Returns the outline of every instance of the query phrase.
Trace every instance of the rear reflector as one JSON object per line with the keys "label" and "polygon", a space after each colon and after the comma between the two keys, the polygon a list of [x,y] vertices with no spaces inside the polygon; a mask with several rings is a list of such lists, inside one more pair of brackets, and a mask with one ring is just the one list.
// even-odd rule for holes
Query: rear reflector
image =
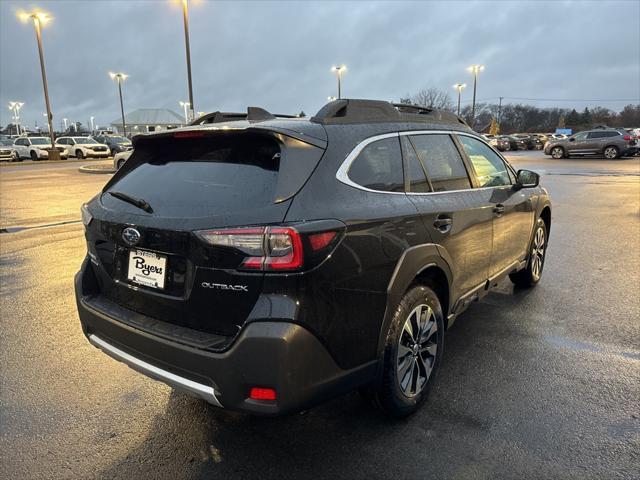
{"label": "rear reflector", "polygon": [[271,401],[276,401],[276,391],[270,388],[266,388],[252,387],[250,393],[250,399],[256,400]]}

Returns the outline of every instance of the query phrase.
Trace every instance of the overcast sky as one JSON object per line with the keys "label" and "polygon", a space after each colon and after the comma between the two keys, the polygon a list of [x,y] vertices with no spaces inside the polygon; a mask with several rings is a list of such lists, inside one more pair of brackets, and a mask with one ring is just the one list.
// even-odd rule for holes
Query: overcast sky
{"label": "overcast sky", "polygon": [[[330,95],[336,95],[336,80],[329,67],[342,62],[349,67],[343,79],[343,97],[397,100],[424,87],[437,87],[454,93],[452,84],[464,81],[471,87],[472,77],[464,68],[475,62],[487,66],[478,81],[478,99],[493,101],[504,95],[504,102],[579,108],[599,104],[619,111],[627,103],[640,103],[640,0],[617,1],[385,2],[209,1],[190,1],[190,23],[195,106],[198,111],[244,111],[249,104],[280,113],[315,113]],[[0,125],[10,123],[9,100],[25,101],[21,116],[23,125],[43,125],[45,108],[33,25],[19,23],[15,11],[39,5],[55,18],[42,30],[51,103],[57,129],[63,116],[86,125],[92,115],[101,126],[119,118],[116,86],[107,75],[109,70],[125,72],[130,75],[123,87],[126,112],[139,108],[168,108],[181,113],[178,101],[188,99],[181,7],[170,0],[83,0],[18,1],[0,0]],[[571,101],[516,100],[512,97],[539,99],[567,99]],[[472,88],[463,91],[463,101],[470,101]]]}

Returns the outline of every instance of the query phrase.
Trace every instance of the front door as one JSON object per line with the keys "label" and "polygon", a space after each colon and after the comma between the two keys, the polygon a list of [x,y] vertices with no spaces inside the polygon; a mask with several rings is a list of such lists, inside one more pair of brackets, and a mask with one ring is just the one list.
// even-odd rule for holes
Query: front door
{"label": "front door", "polygon": [[570,153],[584,153],[589,151],[589,142],[587,138],[587,132],[580,132],[570,137],[568,142],[567,147]]}
{"label": "front door", "polygon": [[490,278],[502,273],[515,262],[526,258],[534,217],[534,209],[531,189],[524,189],[514,190],[515,176],[500,156],[486,144],[474,137],[463,135],[457,135],[458,139],[473,168],[478,188],[488,193],[493,213],[493,243],[489,274]]}

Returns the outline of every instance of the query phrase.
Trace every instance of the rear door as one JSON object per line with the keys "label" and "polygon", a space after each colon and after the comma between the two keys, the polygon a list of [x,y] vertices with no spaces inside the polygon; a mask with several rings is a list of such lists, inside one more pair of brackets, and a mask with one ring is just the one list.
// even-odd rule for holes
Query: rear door
{"label": "rear door", "polygon": [[529,241],[533,226],[534,212],[533,199],[533,189],[526,189],[514,190],[515,176],[500,156],[486,144],[478,139],[467,135],[458,135],[457,139],[472,166],[478,189],[485,192],[493,212],[493,237],[491,259],[489,270],[489,278],[499,275],[512,266],[514,262],[522,260],[526,257]]}
{"label": "rear door", "polygon": [[[419,133],[403,132],[402,136],[408,165],[419,161],[428,179],[427,184],[419,180],[415,185],[411,183],[408,195],[420,213],[422,220],[434,243],[438,245],[442,255],[449,263],[453,276],[453,296],[461,295],[484,284],[487,279],[492,247],[492,223],[493,211],[489,192],[475,188],[465,162],[451,136],[446,133],[431,132]],[[418,168],[409,167],[408,171],[421,172]]]}

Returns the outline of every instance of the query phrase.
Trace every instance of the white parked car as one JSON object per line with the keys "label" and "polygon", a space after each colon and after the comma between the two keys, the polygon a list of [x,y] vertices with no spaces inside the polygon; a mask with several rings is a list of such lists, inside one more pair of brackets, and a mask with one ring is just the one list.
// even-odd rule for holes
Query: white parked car
{"label": "white parked car", "polygon": [[[50,139],[46,137],[19,137],[14,140],[13,147],[17,155],[18,159],[25,158],[30,158],[33,160],[47,159],[49,155],[48,150],[52,147]],[[56,144],[56,148],[60,151],[60,155],[61,159],[66,159],[68,156],[66,150]]]}
{"label": "white parked car", "polygon": [[78,136],[68,137],[61,137],[56,140],[56,146],[64,148],[70,157],[73,156],[79,159],[86,158],[106,158],[110,156],[109,148],[90,137],[82,137]]}
{"label": "white parked car", "polygon": [[17,154],[13,146],[13,141],[10,139],[2,139],[0,142],[0,161],[18,161]]}
{"label": "white parked car", "polygon": [[130,157],[133,152],[133,150],[127,150],[129,151],[120,152],[115,154],[114,157],[114,166],[115,170],[119,170],[129,157]]}

